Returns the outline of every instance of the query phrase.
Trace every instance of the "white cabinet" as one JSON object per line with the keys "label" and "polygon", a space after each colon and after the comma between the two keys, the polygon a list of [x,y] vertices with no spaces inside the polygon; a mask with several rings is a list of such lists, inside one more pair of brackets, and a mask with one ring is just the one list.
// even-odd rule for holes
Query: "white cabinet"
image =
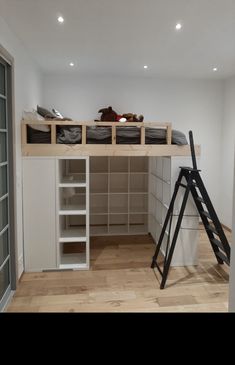
{"label": "white cabinet", "polygon": [[[149,230],[155,241],[157,244],[161,232],[173,193],[175,184],[180,171],[179,166],[192,166],[191,157],[150,157],[149,166]],[[190,194],[186,207],[177,242],[171,264],[172,266],[197,265],[198,238],[198,229],[199,219],[197,210],[191,195]],[[180,210],[185,189],[181,188],[180,187],[174,207],[174,214],[171,231],[171,241],[172,239],[174,230]],[[168,232],[166,229],[161,250],[164,255],[168,237]]]}
{"label": "white cabinet", "polygon": [[56,162],[54,158],[32,158],[23,158],[23,214],[24,236],[24,253],[25,271],[39,271],[43,269],[54,269],[57,267],[56,256],[56,217],[55,213],[56,209]]}

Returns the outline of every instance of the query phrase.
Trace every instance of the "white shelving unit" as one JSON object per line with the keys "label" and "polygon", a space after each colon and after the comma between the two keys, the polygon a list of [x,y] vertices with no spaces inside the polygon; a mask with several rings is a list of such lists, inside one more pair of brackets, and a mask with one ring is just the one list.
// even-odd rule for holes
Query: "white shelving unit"
{"label": "white shelving unit", "polygon": [[118,157],[90,157],[90,223],[91,235],[106,235],[129,234],[144,234],[148,233],[148,157],[125,157],[120,156]]}
{"label": "white shelving unit", "polygon": [[[150,232],[157,243],[179,172],[179,166],[191,166],[191,157],[149,157],[145,156],[133,157],[120,156],[84,157],[23,157],[23,195],[24,207],[23,211],[24,231],[24,258],[26,271],[34,271],[64,269],[89,269],[89,236],[124,235],[146,234]],[[198,220],[198,214],[193,202],[189,198],[173,258],[172,265],[197,265]],[[173,225],[174,227],[182,200],[181,194],[175,203]],[[167,241],[168,232],[164,238],[164,245]],[[39,170],[42,178],[38,176]]]}
{"label": "white shelving unit", "polygon": [[58,158],[57,163],[57,187],[58,197],[57,201],[58,209],[58,240],[57,261],[60,269],[89,269],[89,183],[89,157],[71,158]]}
{"label": "white shelving unit", "polygon": [[[179,166],[192,166],[191,157],[149,157],[149,231],[157,244],[159,238],[174,189],[175,183],[178,177],[180,171]],[[196,265],[197,263],[198,230],[199,218],[197,210],[191,196],[190,196],[186,206],[185,212],[174,253],[171,265],[173,266]],[[171,232],[174,232],[174,230],[185,190],[181,189],[178,194],[178,198],[175,203],[174,208],[174,214],[172,224]],[[164,255],[169,233],[166,229],[162,247],[163,248],[162,252]]]}

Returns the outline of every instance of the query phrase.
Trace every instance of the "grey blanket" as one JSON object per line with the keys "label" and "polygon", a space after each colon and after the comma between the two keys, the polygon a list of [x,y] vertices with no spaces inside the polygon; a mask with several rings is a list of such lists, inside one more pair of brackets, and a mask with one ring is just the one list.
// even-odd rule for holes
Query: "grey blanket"
{"label": "grey blanket", "polygon": [[[87,128],[87,143],[95,143],[97,140],[97,143],[111,143],[111,139],[112,133],[111,127],[92,126]],[[68,127],[66,128],[61,128],[57,136],[57,143],[70,144],[77,144],[81,143],[82,134],[81,127]],[[117,127],[116,130],[117,139],[117,143],[139,143],[140,139],[140,129],[137,127]],[[146,128],[145,130],[146,144],[161,144],[166,143],[166,129],[154,128]],[[188,144],[185,134],[177,130],[172,130],[172,144],[183,145]]]}

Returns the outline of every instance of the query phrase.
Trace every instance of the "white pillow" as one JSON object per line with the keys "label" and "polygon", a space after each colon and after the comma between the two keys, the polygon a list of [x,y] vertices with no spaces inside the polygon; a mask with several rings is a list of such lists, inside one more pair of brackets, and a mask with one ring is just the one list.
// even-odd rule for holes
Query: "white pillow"
{"label": "white pillow", "polygon": [[[29,122],[36,121],[45,121],[45,118],[43,117],[35,111],[23,111],[23,118],[24,120]],[[29,124],[29,125],[32,129],[44,132],[49,132],[50,130],[49,126],[47,125],[42,124],[38,125],[34,124]]]}

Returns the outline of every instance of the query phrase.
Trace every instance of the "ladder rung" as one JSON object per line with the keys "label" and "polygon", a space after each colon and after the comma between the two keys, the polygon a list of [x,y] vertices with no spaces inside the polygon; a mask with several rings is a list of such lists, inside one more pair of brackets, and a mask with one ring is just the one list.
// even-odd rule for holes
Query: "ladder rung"
{"label": "ladder rung", "polygon": [[221,252],[216,252],[216,256],[223,260],[227,265],[230,265],[229,259]]}
{"label": "ladder rung", "polygon": [[215,228],[209,224],[209,225],[206,226],[206,230],[208,230],[216,234],[217,235],[219,235]]}
{"label": "ladder rung", "polygon": [[212,220],[212,219],[210,215],[207,211],[201,211],[201,215],[202,214],[211,220]]}
{"label": "ladder rung", "polygon": [[210,240],[212,241],[211,242],[217,246],[222,250],[225,252],[225,250],[223,244],[218,240],[214,238]]}
{"label": "ladder rung", "polygon": [[198,196],[197,199],[198,201],[204,204],[206,203],[204,201],[203,198]]}
{"label": "ladder rung", "polygon": [[181,167],[180,165],[180,169],[190,171],[194,171],[199,172],[202,170],[191,168],[193,167]]}
{"label": "ladder rung", "polygon": [[187,188],[187,185],[186,185],[182,183],[177,182],[178,185],[182,187]]}
{"label": "ladder rung", "polygon": [[[177,182],[178,185],[184,188],[187,188],[189,186],[182,183]],[[191,183],[191,186],[197,187],[197,184],[195,183]]]}

